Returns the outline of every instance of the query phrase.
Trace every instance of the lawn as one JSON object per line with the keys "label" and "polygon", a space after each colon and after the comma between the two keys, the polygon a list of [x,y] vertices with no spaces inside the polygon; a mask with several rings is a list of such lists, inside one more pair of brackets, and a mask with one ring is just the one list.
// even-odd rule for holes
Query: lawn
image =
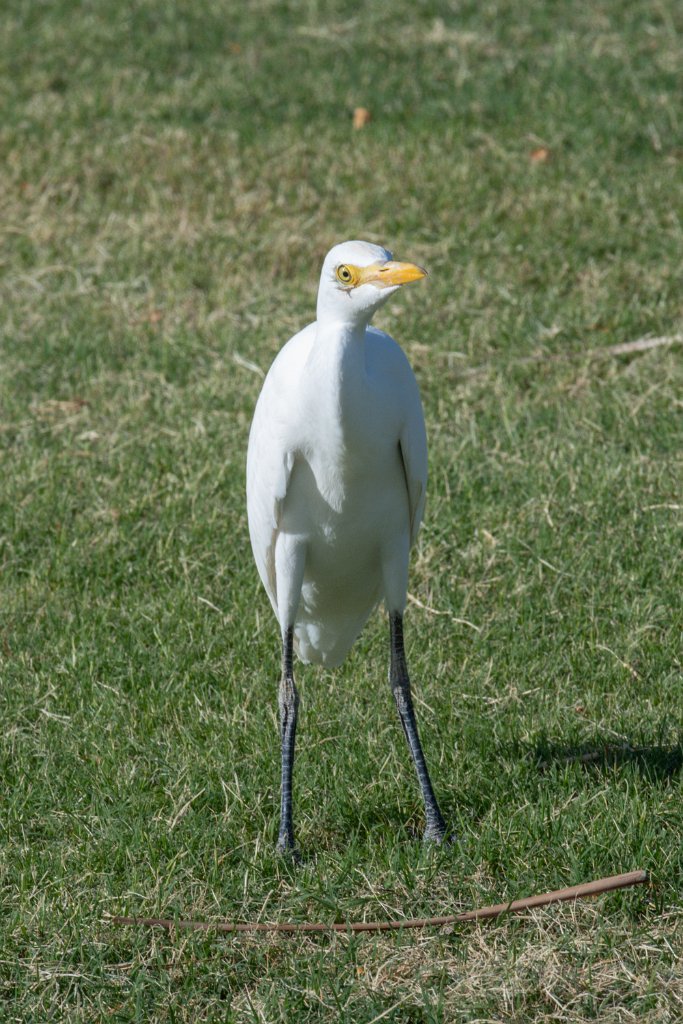
{"label": "lawn", "polygon": [[[0,1019],[4,1021],[277,1022],[675,1022],[683,1017],[683,739],[681,521],[683,465],[683,111],[683,8],[674,0],[407,2],[355,5],[299,2],[9,0],[2,6],[0,236],[2,364],[0,379],[0,894]],[[275,856],[279,776],[277,627],[250,556],[243,493],[248,426],[265,370],[288,337],[313,317],[320,261],[334,242],[360,236],[428,267],[429,279],[397,296],[376,319],[404,345],[420,383],[431,447],[426,519],[413,554],[406,636],[421,728],[437,794],[457,842],[423,849],[420,797],[387,682],[387,619],[376,613],[341,670],[298,669],[301,708],[294,792],[302,865]],[[651,885],[482,925],[380,936],[222,937],[114,927],[110,915],[325,921],[442,915],[637,868],[650,871]],[[621,354],[613,348],[645,337],[667,342]],[[354,108],[368,108],[371,122],[354,131]]]}

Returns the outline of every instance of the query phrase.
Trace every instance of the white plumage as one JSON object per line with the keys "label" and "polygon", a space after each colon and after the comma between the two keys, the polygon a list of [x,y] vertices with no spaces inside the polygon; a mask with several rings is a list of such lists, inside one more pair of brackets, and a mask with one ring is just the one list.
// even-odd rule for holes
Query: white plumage
{"label": "white plumage", "polygon": [[[293,691],[289,720],[296,724],[296,695],[291,668],[287,671],[287,634],[303,661],[335,666],[343,660],[377,602],[383,597],[390,615],[401,619],[406,603],[409,552],[423,516],[427,475],[426,431],[417,384],[405,354],[390,336],[368,325],[375,310],[403,284],[423,277],[425,272],[412,264],[394,262],[389,251],[363,241],[336,245],[324,260],[320,282],[316,320],[293,337],[278,354],[264,382],[251,427],[247,463],[247,499],[250,536],[257,567],[280,624],[285,646],[280,701],[283,718],[283,794],[286,727],[282,686]],[[291,827],[281,826],[280,846],[293,846]],[[283,820],[288,814],[283,795]]]}

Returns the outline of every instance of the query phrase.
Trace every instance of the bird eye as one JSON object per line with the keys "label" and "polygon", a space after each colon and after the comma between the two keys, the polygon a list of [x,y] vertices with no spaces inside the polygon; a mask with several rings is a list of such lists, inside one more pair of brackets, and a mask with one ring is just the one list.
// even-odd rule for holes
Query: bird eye
{"label": "bird eye", "polygon": [[336,273],[338,279],[342,284],[347,285],[351,284],[353,280],[353,274],[349,267],[345,265],[342,265],[337,268]]}

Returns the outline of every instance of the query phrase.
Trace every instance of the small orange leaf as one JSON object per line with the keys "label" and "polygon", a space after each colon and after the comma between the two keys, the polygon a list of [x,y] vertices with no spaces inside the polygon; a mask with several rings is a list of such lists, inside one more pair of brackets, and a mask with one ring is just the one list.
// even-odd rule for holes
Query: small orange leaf
{"label": "small orange leaf", "polygon": [[353,116],[353,126],[355,130],[363,129],[371,120],[372,116],[370,111],[366,108],[362,107],[358,107],[354,109]]}
{"label": "small orange leaf", "polygon": [[540,164],[541,163],[547,163],[551,157],[551,150],[547,147],[541,146],[532,150],[529,156],[532,163]]}

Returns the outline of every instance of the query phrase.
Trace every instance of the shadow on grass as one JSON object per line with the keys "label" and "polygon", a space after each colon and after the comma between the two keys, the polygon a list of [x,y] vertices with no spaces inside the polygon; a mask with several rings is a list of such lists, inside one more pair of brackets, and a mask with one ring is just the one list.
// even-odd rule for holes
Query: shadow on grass
{"label": "shadow on grass", "polygon": [[541,771],[545,771],[554,766],[579,764],[587,769],[611,769],[633,764],[651,783],[664,783],[678,775],[683,767],[683,737],[678,743],[671,745],[658,744],[635,746],[626,742],[618,744],[606,742],[585,743],[578,745],[556,745],[541,742],[537,744],[534,750],[529,752],[529,757],[534,760]]}

